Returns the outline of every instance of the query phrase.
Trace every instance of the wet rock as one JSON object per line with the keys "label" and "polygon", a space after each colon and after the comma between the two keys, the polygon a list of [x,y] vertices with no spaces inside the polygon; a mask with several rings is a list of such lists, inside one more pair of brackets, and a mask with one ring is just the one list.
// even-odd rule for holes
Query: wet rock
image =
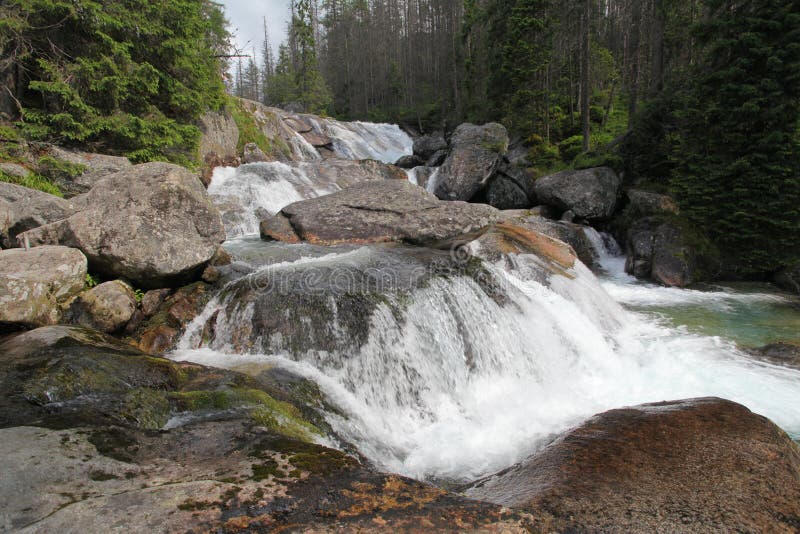
{"label": "wet rock", "polygon": [[787,342],[775,342],[750,351],[751,354],[757,358],[779,365],[800,369],[800,344]]}
{"label": "wet rock", "polygon": [[664,223],[657,228],[654,238],[652,267],[651,278],[657,282],[668,287],[685,287],[692,284],[695,280],[696,263],[692,249],[685,244],[685,237],[681,229],[674,224]]}
{"label": "wet rock", "polygon": [[220,216],[197,177],[182,167],[165,163],[146,163],[113,175],[100,182],[82,200],[82,209],[68,218],[19,234],[18,239],[27,239],[31,245],[57,244],[78,247],[88,258],[92,271],[110,277],[125,278],[144,288],[164,287],[188,281],[198,276],[224,240],[225,235]]}
{"label": "wet rock", "polygon": [[435,190],[436,197],[445,200],[469,200],[484,188],[497,169],[508,146],[508,135],[504,126],[494,123],[490,123],[482,126],[463,124],[456,129],[451,139],[449,155],[440,169]]}
{"label": "wet rock", "polygon": [[779,287],[788,291],[800,294],[800,263],[787,267],[786,267],[774,275],[773,280]]}
{"label": "wet rock", "polygon": [[119,280],[100,284],[80,294],[70,305],[68,310],[65,314],[66,321],[72,324],[80,325],[106,333],[114,333],[120,331],[131,320],[137,305],[133,290],[129,285]]}
{"label": "wet rock", "polygon": [[419,166],[423,165],[425,161],[414,155],[406,155],[397,160],[398,161],[394,164],[398,167],[404,169],[412,169]]}
{"label": "wet rock", "polygon": [[[173,294],[165,298],[155,311],[136,330],[131,336],[134,345],[144,352],[151,354],[161,354],[175,347],[186,327],[194,318],[202,312],[210,297],[209,286],[201,281],[193,284],[180,288]],[[150,301],[147,306],[150,312],[154,302]],[[157,300],[160,296],[153,295],[152,299]]]}
{"label": "wet rock", "polygon": [[648,217],[638,220],[630,226],[627,232],[626,246],[628,253],[625,270],[640,279],[651,279],[663,285],[671,287],[685,287],[696,281],[697,274],[697,261],[695,252],[688,242],[685,230],[676,223],[657,217]]}
{"label": "wet rock", "polygon": [[594,265],[594,248],[584,232],[584,226],[561,221],[552,221],[540,216],[535,215],[531,210],[508,210],[501,213],[503,220],[515,225],[524,227],[529,230],[543,234],[568,244],[577,256],[585,265],[590,266]]}
{"label": "wet rock", "polygon": [[83,290],[87,271],[87,260],[79,250],[65,247],[47,246],[30,250],[16,249],[0,251],[0,329],[18,327],[34,327],[58,323],[61,316],[60,305]]}
{"label": "wet rock", "polygon": [[[366,182],[323,197],[298,202],[286,207],[277,215],[261,224],[262,238],[292,241],[296,239],[319,245],[331,245],[341,243],[373,243],[395,241],[418,243],[449,239],[461,235],[479,231],[498,219],[498,212],[489,206],[463,203],[443,203],[426,191],[406,181],[387,180]],[[296,238],[292,238],[287,232],[290,225]],[[276,228],[282,229],[281,233],[272,230]]]}
{"label": "wet rock", "polygon": [[[488,254],[490,258],[496,261],[509,254],[533,254],[537,256],[544,268],[543,275],[556,274],[571,276],[566,272],[573,267],[577,258],[574,251],[567,243],[526,227],[508,222],[500,222],[492,227],[477,239],[482,254]],[[543,276],[539,280],[545,284],[548,280]]]}
{"label": "wet rock", "polygon": [[652,272],[655,234],[658,224],[656,220],[646,218],[636,221],[628,230],[627,235],[626,246],[628,253],[626,260],[625,271],[639,279],[649,279]]}
{"label": "wet rock", "polygon": [[245,419],[297,440],[310,441],[319,437],[319,430],[304,418],[297,406],[305,406],[292,390],[275,381],[264,381],[234,372],[152,357],[112,337],[82,327],[48,326],[0,340],[0,427],[31,425],[60,428],[113,425],[146,429],[160,429],[174,416],[182,415],[188,420],[217,419]]}
{"label": "wet rock", "polygon": [[705,531],[732,532],[795,531],[800,520],[800,449],[784,432],[768,420],[733,402],[712,398],[706,398],[644,405],[611,411],[598,415],[559,438],[542,451],[521,463],[473,485],[466,493],[470,497],[556,517],[552,530],[575,532],[692,532]]}
{"label": "wet rock", "polygon": [[622,179],[612,170],[604,167],[596,168],[580,170],[568,170],[540,178],[534,184],[535,193],[540,202],[550,205],[562,211],[572,210],[577,218],[589,221],[601,221],[610,219],[616,208]]}
{"label": "wet rock", "polygon": [[269,157],[260,149],[256,143],[247,143],[244,148],[242,160],[245,164],[253,163],[270,161]]}
{"label": "wet rock", "polygon": [[0,245],[4,248],[12,248],[18,246],[16,236],[21,233],[68,217],[78,209],[78,202],[63,199],[47,193],[8,183],[0,182],[0,209],[2,213],[0,217]]}
{"label": "wet rock", "polygon": [[415,139],[413,146],[413,154],[425,161],[432,157],[436,153],[447,149],[447,143],[441,131],[436,133],[427,135]]}
{"label": "wet rock", "polygon": [[144,295],[141,302],[141,310],[146,317],[150,317],[156,313],[158,309],[171,292],[171,290],[167,288],[158,289],[147,291]]}

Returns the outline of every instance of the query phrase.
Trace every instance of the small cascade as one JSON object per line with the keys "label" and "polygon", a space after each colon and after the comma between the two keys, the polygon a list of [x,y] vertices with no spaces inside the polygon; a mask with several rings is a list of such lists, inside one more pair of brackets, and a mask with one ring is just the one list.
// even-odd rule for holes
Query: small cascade
{"label": "small cascade", "polygon": [[373,159],[387,163],[393,163],[403,156],[412,154],[413,140],[396,125],[392,124],[358,122],[345,122],[329,119],[315,118],[310,120],[313,126],[315,133],[328,136],[333,140],[333,148],[337,156],[348,159]]}
{"label": "small cascade", "polygon": [[[326,416],[337,433],[382,468],[420,478],[457,482],[473,479],[520,461],[560,433],[593,414],[616,407],[654,401],[713,395],[735,400],[768,417],[797,437],[800,433],[800,372],[750,361],[733,343],[662,325],[622,308],[580,262],[564,276],[547,273],[535,256],[512,256],[496,264],[480,258],[480,249],[461,271],[447,268],[449,253],[402,247],[367,246],[333,249],[308,246],[276,248],[254,242],[247,256],[254,272],[228,285],[187,332],[174,358],[225,367],[281,366],[315,381],[340,411]],[[202,332],[214,332],[211,339],[201,343]]]}
{"label": "small cascade", "polygon": [[313,163],[296,163],[269,162],[244,165],[238,168],[222,167],[215,168],[208,190],[212,200],[222,213],[226,232],[229,238],[250,234],[258,233],[260,221],[267,216],[275,214],[284,207],[294,202],[327,194],[340,190],[338,185],[321,177]]}

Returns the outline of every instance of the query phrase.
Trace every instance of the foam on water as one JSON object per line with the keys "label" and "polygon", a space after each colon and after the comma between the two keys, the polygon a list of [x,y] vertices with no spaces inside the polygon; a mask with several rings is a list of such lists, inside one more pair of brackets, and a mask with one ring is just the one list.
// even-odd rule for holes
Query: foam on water
{"label": "foam on water", "polygon": [[332,139],[334,151],[339,157],[350,159],[374,159],[387,163],[393,163],[403,156],[412,154],[413,140],[395,124],[359,122],[344,122],[328,119],[311,119],[315,132],[326,135]]}
{"label": "foam on water", "polygon": [[[488,269],[510,299],[502,304],[489,296],[471,277],[434,278],[430,283],[402,297],[402,313],[388,303],[379,305],[371,316],[368,340],[359,350],[346,354],[310,353],[233,354],[223,345],[191,350],[188,342],[173,358],[251,371],[265,365],[279,365],[317,382],[346,417],[330,413],[327,420],[341,437],[357,445],[361,452],[384,469],[420,478],[465,481],[499,470],[529,455],[554,436],[596,413],[632,404],[713,395],[734,400],[773,420],[795,436],[800,435],[800,372],[750,360],[731,342],[718,337],[700,336],[654,323],[647,316],[625,310],[606,291],[590,271],[578,263],[569,277],[554,276],[545,284],[528,274],[535,272],[535,258],[519,256],[513,268],[491,264]],[[352,261],[370,249],[366,246],[345,257],[329,256],[323,262]],[[247,309],[217,323],[248,321]],[[328,328],[339,329],[339,317],[332,312]],[[208,307],[222,310],[217,301]],[[224,342],[225,332],[216,333]]]}

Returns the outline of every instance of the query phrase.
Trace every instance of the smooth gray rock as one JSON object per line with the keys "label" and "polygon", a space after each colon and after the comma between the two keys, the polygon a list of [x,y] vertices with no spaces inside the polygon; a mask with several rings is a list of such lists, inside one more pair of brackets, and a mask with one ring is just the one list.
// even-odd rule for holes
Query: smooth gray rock
{"label": "smooth gray rock", "polygon": [[24,327],[28,328],[54,324],[60,320],[61,314],[59,305],[83,290],[87,271],[87,259],[78,249],[56,246],[44,246],[29,250],[15,249],[0,251],[0,330],[4,327]]}
{"label": "smooth gray rock", "polygon": [[20,233],[66,218],[75,213],[80,205],[80,201],[66,200],[44,192],[13,184],[0,182],[0,245],[4,248],[13,248],[18,246],[16,236]]}
{"label": "smooth gray rock", "polygon": [[449,155],[440,169],[435,191],[437,197],[444,200],[469,200],[484,188],[497,169],[508,146],[508,135],[504,126],[496,123],[491,123],[481,126],[462,124],[456,129],[451,139]]}
{"label": "smooth gray rock", "polygon": [[31,171],[25,167],[19,164],[8,162],[0,162],[0,171],[12,176],[20,178],[24,178],[30,175]]}
{"label": "smooth gray rock", "polygon": [[437,167],[442,165],[446,159],[448,154],[447,149],[443,149],[437,151],[426,160],[425,165],[429,167]]}
{"label": "smooth gray rock", "polygon": [[620,177],[611,169],[603,167],[580,170],[568,170],[540,178],[534,183],[534,190],[539,201],[557,208],[563,211],[572,210],[577,218],[592,221],[599,221],[608,220],[614,214],[622,182]]}
{"label": "smooth gray rock", "polygon": [[316,244],[327,245],[341,243],[369,243],[395,241],[419,243],[448,239],[480,230],[498,220],[499,212],[490,206],[460,202],[456,203],[442,202],[421,188],[403,180],[383,180],[363,183],[326,196],[298,202],[286,207],[277,215],[262,222],[262,238],[289,241],[301,240]]}
{"label": "smooth gray rock", "polygon": [[671,287],[685,287],[692,284],[695,280],[696,263],[692,249],[686,245],[683,233],[675,224],[664,223],[655,231],[652,273],[652,279],[663,285]]}
{"label": "smooth gray rock", "polygon": [[106,333],[118,332],[131,320],[137,305],[133,290],[129,285],[119,280],[103,283],[80,294],[71,304],[65,315],[68,322],[97,330]]}
{"label": "smooth gray rock", "polygon": [[83,199],[83,209],[66,219],[20,234],[17,241],[27,239],[32,246],[55,244],[76,247],[85,253],[94,272],[111,277],[129,279],[141,288],[167,287],[191,280],[198,276],[226,237],[220,215],[210,200],[197,176],[182,167],[166,163],[146,163],[111,176],[97,184]]}

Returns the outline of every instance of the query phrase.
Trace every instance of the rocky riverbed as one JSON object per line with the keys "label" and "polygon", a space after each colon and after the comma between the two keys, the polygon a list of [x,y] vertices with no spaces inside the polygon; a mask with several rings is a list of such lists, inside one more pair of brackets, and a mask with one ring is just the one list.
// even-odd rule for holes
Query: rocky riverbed
{"label": "rocky riverbed", "polygon": [[[698,266],[668,197],[626,188],[610,168],[569,171],[534,181],[514,154],[502,125],[462,125],[448,138],[439,134],[413,140],[395,126],[340,122],[247,104],[262,132],[286,151],[234,153],[239,133],[225,114],[206,117],[203,145],[207,167],[201,175],[164,162],[138,165],[53,148],[53,154],[83,163],[87,170],[64,185],[70,199],[0,183],[0,490],[2,531],[221,531],[389,531],[570,532],[797,531],[800,524],[800,422],[796,340],[778,340],[763,348],[737,346],[732,340],[688,331],[629,309],[630,287],[598,280],[587,265],[609,274],[609,257],[592,225],[604,228],[623,212],[626,257],[613,259],[620,270],[673,287],[690,284]],[[793,306],[793,296],[783,293],[780,305]],[[239,169],[213,165],[246,161]]]}

